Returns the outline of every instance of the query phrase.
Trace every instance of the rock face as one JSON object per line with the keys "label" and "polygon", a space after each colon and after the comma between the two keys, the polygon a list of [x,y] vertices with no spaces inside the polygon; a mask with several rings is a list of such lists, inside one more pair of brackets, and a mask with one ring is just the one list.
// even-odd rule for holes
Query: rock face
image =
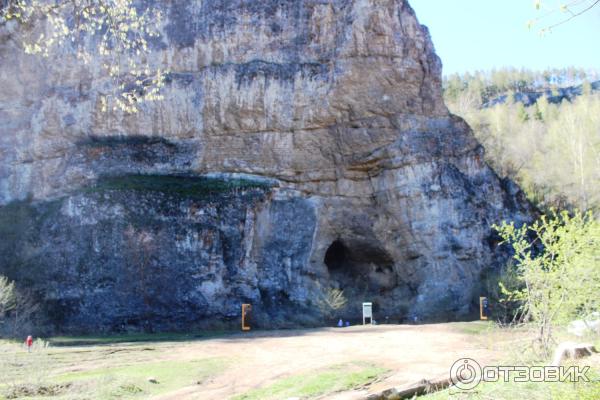
{"label": "rock face", "polygon": [[170,70],[164,101],[145,104],[140,114],[102,113],[99,92],[109,81],[95,63],[79,65],[67,47],[47,60],[24,54],[18,47],[26,31],[14,23],[0,25],[0,234],[0,272],[33,291],[43,304],[48,324],[58,330],[180,329],[238,321],[241,303],[253,303],[255,324],[266,328],[324,323],[317,301],[332,286],[344,289],[349,306],[338,314],[358,320],[361,301],[373,301],[376,320],[436,320],[468,317],[477,305],[482,274],[504,261],[495,249],[491,225],[504,219],[527,220],[530,209],[518,187],[499,179],[483,161],[483,150],[464,121],[448,113],[441,96],[441,65],[427,32],[405,0],[315,0],[207,1],[191,0],[173,2],[148,1],[144,4],[162,8],[165,16],[161,39],[154,42],[151,63]]}
{"label": "rock face", "polygon": [[[584,85],[582,85],[559,88],[553,90],[548,88],[543,90],[536,91],[532,90],[524,91],[514,93],[511,97],[507,94],[496,97],[484,102],[481,108],[490,108],[500,104],[505,104],[510,101],[523,104],[526,108],[535,105],[539,99],[544,98],[551,104],[560,104],[564,101],[572,102],[578,97],[585,93]],[[590,93],[596,93],[600,92],[600,81],[594,81],[589,84],[589,89]]]}

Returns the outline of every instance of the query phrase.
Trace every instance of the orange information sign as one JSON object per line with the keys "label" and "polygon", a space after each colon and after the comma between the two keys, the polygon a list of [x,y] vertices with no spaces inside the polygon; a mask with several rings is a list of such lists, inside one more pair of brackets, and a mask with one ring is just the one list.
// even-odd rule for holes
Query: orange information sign
{"label": "orange information sign", "polygon": [[483,320],[487,320],[488,318],[488,309],[489,305],[487,297],[480,297],[480,319]]}
{"label": "orange information sign", "polygon": [[249,325],[250,319],[250,315],[252,308],[251,304],[242,304],[242,318],[241,329],[244,331],[248,331],[252,328]]}

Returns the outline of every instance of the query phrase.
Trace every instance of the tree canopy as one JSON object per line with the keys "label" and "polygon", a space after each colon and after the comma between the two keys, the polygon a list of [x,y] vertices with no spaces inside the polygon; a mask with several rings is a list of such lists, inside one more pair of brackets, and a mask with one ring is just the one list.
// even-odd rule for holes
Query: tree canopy
{"label": "tree canopy", "polygon": [[[499,175],[510,178],[518,182],[532,201],[542,209],[562,208],[600,211],[600,89],[592,90],[592,86],[599,88],[600,72],[569,68],[568,69],[537,72],[524,70],[508,69],[449,76],[444,82],[444,97],[450,111],[466,119],[478,139],[485,147],[487,160]],[[536,91],[542,95],[527,106],[517,99],[519,93]],[[574,96],[570,99],[551,98],[553,93],[570,84]],[[493,99],[505,99],[488,106]]]}

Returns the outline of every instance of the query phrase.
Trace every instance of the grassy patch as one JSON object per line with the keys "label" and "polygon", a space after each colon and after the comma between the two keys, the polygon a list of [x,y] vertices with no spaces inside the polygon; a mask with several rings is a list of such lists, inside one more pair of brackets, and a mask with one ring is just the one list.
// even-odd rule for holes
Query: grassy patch
{"label": "grassy patch", "polygon": [[[454,387],[423,397],[423,400],[440,400],[444,399],[463,400],[511,400],[516,399],[539,400],[595,400],[600,399],[600,356],[595,356],[581,359],[573,364],[569,363],[565,365],[578,365],[582,367],[586,366],[590,367],[586,374],[589,381],[587,382],[582,379],[577,382],[514,382],[514,375],[509,382],[504,382],[502,378],[497,382],[482,382],[473,389],[468,391],[463,391]],[[501,365],[528,365],[514,361],[500,364]],[[545,365],[545,363],[536,363],[532,365]]]}
{"label": "grassy patch", "polygon": [[488,321],[474,321],[470,322],[463,322],[449,323],[448,326],[457,331],[461,333],[468,334],[477,335],[491,331],[495,326],[494,322]]}
{"label": "grassy patch", "polygon": [[228,364],[225,359],[217,358],[178,361],[169,360],[139,363],[64,373],[53,376],[50,369],[44,376],[31,379],[29,375],[18,381],[14,380],[0,385],[2,395],[9,399],[14,398],[43,398],[47,396],[57,399],[115,399],[146,398],[176,390],[188,386],[202,384],[206,379],[219,374],[225,370]]}
{"label": "grassy patch", "polygon": [[171,359],[170,354],[175,345],[155,342],[152,346],[131,344],[124,346],[113,345],[105,346],[84,346],[73,348],[48,347],[44,341],[36,341],[31,353],[27,352],[21,344],[8,341],[0,341],[0,398],[45,398],[49,396],[58,399],[82,399],[147,398],[155,395],[173,391],[184,387],[201,384],[207,379],[223,372],[232,359],[220,357]]}
{"label": "grassy patch", "polygon": [[[80,393],[90,391],[98,394],[93,397],[98,399],[144,397],[164,393],[191,385],[200,384],[208,378],[216,375],[225,370],[227,364],[225,360],[213,358],[187,361],[165,361],[135,364],[117,367],[97,369],[85,371],[68,373],[57,376],[52,380],[58,383],[68,383],[73,388],[78,388]],[[153,379],[152,383],[149,379]]]}
{"label": "grassy patch", "polygon": [[223,336],[230,332],[225,331],[209,331],[190,334],[188,333],[134,333],[107,335],[60,336],[53,337],[47,340],[53,346],[71,346],[104,345],[123,343],[163,342],[166,341],[189,341],[213,338]]}
{"label": "grassy patch", "polygon": [[533,382],[521,383],[509,382],[481,383],[474,389],[470,391],[461,391],[455,388],[449,389],[423,397],[422,400],[440,400],[444,399],[463,400],[512,400],[516,399],[539,400],[595,400],[600,399],[600,384],[598,371],[588,373],[591,382],[579,382],[575,383],[567,382]]}
{"label": "grassy patch", "polygon": [[309,398],[339,391],[349,390],[370,382],[388,371],[385,369],[371,364],[357,363],[351,363],[332,366],[326,369],[309,373],[294,375],[280,380],[266,387],[252,390],[246,393],[234,397],[232,400],[265,400],[286,399],[290,397],[294,397]]}

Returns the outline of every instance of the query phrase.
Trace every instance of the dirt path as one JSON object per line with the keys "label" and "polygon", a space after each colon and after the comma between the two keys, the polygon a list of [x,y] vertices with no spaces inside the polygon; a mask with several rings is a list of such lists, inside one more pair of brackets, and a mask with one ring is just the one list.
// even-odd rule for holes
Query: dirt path
{"label": "dirt path", "polygon": [[362,390],[332,395],[327,399],[348,400],[391,387],[428,378],[446,375],[454,361],[462,357],[471,357],[483,365],[499,358],[499,354],[483,345],[480,335],[464,333],[450,325],[443,324],[416,326],[359,326],[340,329],[327,329],[263,332],[236,335],[224,338],[189,343],[173,349],[170,357],[180,359],[214,357],[228,357],[233,360],[232,365],[222,374],[207,382],[185,388],[156,398],[156,400],[197,399],[226,399],[254,388],[262,387],[286,376],[310,371],[345,362],[368,361],[387,368],[393,371],[384,380]]}

